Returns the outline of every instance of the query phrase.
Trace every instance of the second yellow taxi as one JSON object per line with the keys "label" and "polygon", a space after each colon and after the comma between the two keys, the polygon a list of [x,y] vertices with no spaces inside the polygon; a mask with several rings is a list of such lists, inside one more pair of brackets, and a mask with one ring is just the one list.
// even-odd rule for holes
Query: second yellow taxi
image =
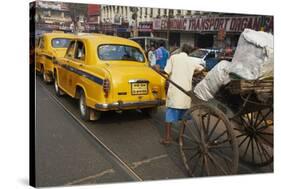
{"label": "second yellow taxi", "polygon": [[53,70],[54,68],[53,61],[55,58],[62,57],[64,56],[70,41],[70,40],[75,35],[62,32],[57,31],[49,33],[45,33],[39,37],[36,44],[35,53],[36,71],[40,73],[43,77],[44,82],[49,82],[53,81]]}

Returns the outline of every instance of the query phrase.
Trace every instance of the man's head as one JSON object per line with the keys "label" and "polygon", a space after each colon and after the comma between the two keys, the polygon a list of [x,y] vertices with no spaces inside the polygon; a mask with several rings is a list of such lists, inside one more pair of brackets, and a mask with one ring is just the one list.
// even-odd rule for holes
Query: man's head
{"label": "man's head", "polygon": [[193,48],[189,45],[185,44],[184,43],[181,49],[183,53],[184,52],[189,55],[192,51]]}
{"label": "man's head", "polygon": [[159,47],[165,47],[165,42],[161,41],[159,43]]}

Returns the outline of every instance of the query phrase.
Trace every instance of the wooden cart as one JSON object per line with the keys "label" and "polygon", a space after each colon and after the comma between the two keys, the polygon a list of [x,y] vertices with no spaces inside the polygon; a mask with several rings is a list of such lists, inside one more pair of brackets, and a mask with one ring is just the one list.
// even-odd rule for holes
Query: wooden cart
{"label": "wooden cart", "polygon": [[179,137],[180,150],[183,162],[190,176],[227,175],[237,173],[238,169],[239,159],[255,166],[264,166],[273,163],[273,79],[267,79],[265,80],[252,81],[240,80],[234,80],[220,90],[215,97],[215,98],[207,102],[198,99],[192,91],[186,92],[192,99],[193,105],[185,115],[181,125]]}

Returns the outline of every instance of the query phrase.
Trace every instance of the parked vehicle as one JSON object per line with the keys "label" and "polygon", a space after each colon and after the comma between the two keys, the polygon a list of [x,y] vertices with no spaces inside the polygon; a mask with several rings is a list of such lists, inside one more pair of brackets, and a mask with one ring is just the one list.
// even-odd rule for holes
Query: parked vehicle
{"label": "parked vehicle", "polygon": [[134,41],[119,37],[96,34],[77,36],[71,40],[65,56],[57,59],[54,72],[55,80],[55,90],[57,95],[60,96],[65,93],[74,98],[79,99],[79,108],[82,119],[87,120],[95,120],[99,119],[102,111],[116,110],[139,109],[149,113],[153,112],[159,105],[163,105],[165,101],[165,80],[149,67],[147,60],[141,47]]}
{"label": "parked vehicle", "polygon": [[210,48],[206,49],[200,48],[201,49],[197,49],[190,54],[190,56],[194,58],[195,62],[197,62],[205,67],[207,67],[208,61],[212,61],[213,62],[218,56],[219,51],[220,53],[220,49]]}
{"label": "parked vehicle", "polygon": [[157,46],[158,44],[163,43],[165,44],[166,48],[168,48],[168,40],[164,38],[154,37],[148,37],[145,36],[141,37],[137,37],[129,38],[132,40],[138,43],[145,51],[146,53],[149,50],[152,45],[153,45]]}
{"label": "parked vehicle", "polygon": [[220,51],[219,55],[218,53],[218,57],[221,61],[222,60],[232,61],[232,59],[234,55],[236,48],[234,47],[230,48],[226,48]]}
{"label": "parked vehicle", "polygon": [[72,39],[74,35],[61,32],[55,32],[51,33],[45,33],[39,37],[36,41],[35,55],[36,69],[43,77],[44,82],[49,82],[53,81],[53,74],[54,66],[53,61],[55,58],[64,56],[67,48],[70,41],[70,39]]}

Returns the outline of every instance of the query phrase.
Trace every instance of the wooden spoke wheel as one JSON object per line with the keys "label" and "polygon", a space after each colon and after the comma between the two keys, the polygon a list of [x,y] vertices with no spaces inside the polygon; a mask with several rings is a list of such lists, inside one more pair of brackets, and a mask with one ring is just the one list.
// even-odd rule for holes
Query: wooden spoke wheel
{"label": "wooden spoke wheel", "polygon": [[235,120],[238,126],[234,129],[238,131],[237,138],[239,150],[240,159],[245,162],[255,166],[264,166],[268,165],[273,162],[273,107],[265,108],[260,110],[248,113],[243,114],[238,116]]}
{"label": "wooden spoke wheel", "polygon": [[235,174],[237,171],[239,158],[238,147],[232,126],[231,128],[230,122],[223,112],[218,109],[207,104],[202,104],[193,107],[185,114],[182,122],[179,139],[180,150],[183,162],[190,176],[195,176],[224,175]]}

